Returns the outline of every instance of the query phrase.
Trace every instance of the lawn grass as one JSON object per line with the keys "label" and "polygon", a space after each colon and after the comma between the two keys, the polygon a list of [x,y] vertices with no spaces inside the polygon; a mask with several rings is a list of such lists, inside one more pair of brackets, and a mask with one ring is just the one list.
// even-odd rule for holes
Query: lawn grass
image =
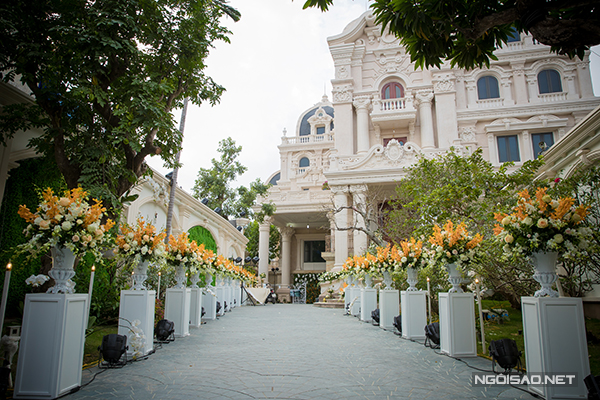
{"label": "lawn grass", "polygon": [[104,336],[113,333],[118,333],[118,328],[116,324],[110,325],[93,326],[93,332],[87,336],[85,340],[84,351],[84,359],[83,363],[84,367],[89,364],[91,364],[98,361],[99,353],[98,348],[100,345]]}
{"label": "lawn grass", "polygon": [[[522,312],[511,308],[509,302],[505,301],[482,300],[483,309],[504,309],[508,311],[509,319],[502,322],[485,320],[484,325],[484,329],[486,344],[488,348],[491,341],[505,338],[509,338],[515,340],[518,348],[522,353],[522,358],[523,368],[526,364],[523,331]],[[588,341],[588,349],[591,373],[594,375],[600,375],[600,343],[596,341],[595,343]],[[585,318],[586,330],[596,337],[600,339],[600,319]],[[478,309],[476,305],[476,321],[478,354],[488,356],[490,351],[486,350],[483,354],[482,351],[480,338]]]}

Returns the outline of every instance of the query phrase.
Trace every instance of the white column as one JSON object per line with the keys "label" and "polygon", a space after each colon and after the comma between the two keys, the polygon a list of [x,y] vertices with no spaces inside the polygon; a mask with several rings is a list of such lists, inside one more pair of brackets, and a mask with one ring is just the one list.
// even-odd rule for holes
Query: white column
{"label": "white column", "polygon": [[504,77],[502,78],[501,79],[501,84],[503,92],[504,105],[514,105],[514,102],[512,94],[512,88],[511,81],[509,77]]}
{"label": "white column", "polygon": [[575,71],[565,71],[564,78],[565,81],[566,79],[567,87],[567,99],[571,100],[575,99],[579,99],[579,94],[577,91],[575,84]]}
{"label": "white column", "polygon": [[465,82],[465,84],[467,91],[467,108],[477,108],[477,98],[476,85],[475,81],[471,80]]}
{"label": "white column", "polygon": [[[353,197],[353,204],[356,209],[366,214],[366,193],[367,187],[364,185],[353,185],[349,187]],[[358,229],[355,229],[353,233],[354,237],[354,255],[362,255],[367,249],[368,245],[368,238],[365,232]],[[354,211],[355,227],[358,228],[366,229],[366,222],[362,214]]]}
{"label": "white column", "polygon": [[427,90],[423,91],[419,91],[416,96],[419,103],[419,113],[421,128],[421,148],[435,148],[435,143],[433,125],[432,107],[433,93],[430,91]]}
{"label": "white column", "polygon": [[271,221],[271,218],[266,217],[263,223],[259,224],[259,261],[258,270],[259,276],[262,272],[266,274],[266,280],[268,281],[269,252],[269,237]]}
{"label": "white column", "polygon": [[369,96],[357,96],[354,100],[353,104],[356,110],[357,116],[357,154],[364,153],[368,151],[370,147],[369,138],[369,110],[370,100]]}
{"label": "white column", "polygon": [[579,84],[579,89],[581,94],[581,98],[589,98],[594,96],[593,89],[589,67],[589,58],[586,56],[583,61],[577,61],[577,76]]}
{"label": "white column", "polygon": [[281,238],[282,242],[281,247],[281,256],[282,278],[281,285],[286,286],[291,284],[291,238],[295,231],[293,228],[287,227],[281,228]]}
{"label": "white column", "polygon": [[348,228],[347,212],[348,198],[347,200],[348,186],[332,186],[331,189],[334,195],[334,205],[336,212],[334,217],[336,225],[335,236],[335,262],[334,267],[340,269],[348,257],[348,238],[347,231],[338,229],[339,228]]}
{"label": "white column", "polygon": [[538,97],[539,91],[537,81],[537,76],[535,75],[527,75],[526,78],[528,90],[529,98],[529,103],[538,103],[540,102],[539,95]]}

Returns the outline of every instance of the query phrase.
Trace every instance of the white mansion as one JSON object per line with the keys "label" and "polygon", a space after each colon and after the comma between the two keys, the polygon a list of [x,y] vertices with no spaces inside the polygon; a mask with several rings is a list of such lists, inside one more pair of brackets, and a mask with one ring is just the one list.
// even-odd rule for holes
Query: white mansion
{"label": "white mansion", "polygon": [[[371,12],[367,11],[347,26],[341,34],[327,39],[335,67],[332,102],[326,97],[300,115],[295,132],[283,135],[280,146],[281,169],[269,178],[274,185],[265,201],[272,201],[277,207],[275,215],[261,226],[259,271],[269,274],[268,251],[268,222],[277,225],[283,233],[280,262],[282,287],[290,284],[292,274],[340,267],[349,255],[362,253],[368,245],[367,234],[354,230],[335,229],[366,223],[353,211],[332,214],[329,210],[350,206],[363,207],[367,192],[373,189],[393,192],[395,182],[402,179],[405,167],[414,163],[418,156],[432,157],[445,152],[452,146],[467,153],[482,147],[484,157],[496,166],[512,160],[517,165],[540,154],[540,141],[551,147],[600,104],[600,99],[593,95],[588,59],[570,59],[550,52],[549,47],[535,43],[531,36],[513,37],[507,45],[496,52],[497,61],[492,61],[489,69],[462,70],[449,67],[415,70],[409,56],[394,35],[382,35]],[[332,190],[323,190],[324,182]]]}

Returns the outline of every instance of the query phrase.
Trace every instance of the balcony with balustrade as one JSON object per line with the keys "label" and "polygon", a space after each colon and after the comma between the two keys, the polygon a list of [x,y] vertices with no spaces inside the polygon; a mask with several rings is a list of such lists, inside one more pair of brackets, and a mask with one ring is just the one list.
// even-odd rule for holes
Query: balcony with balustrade
{"label": "balcony with balustrade", "polygon": [[401,127],[407,126],[416,119],[416,109],[414,108],[412,95],[407,97],[388,99],[382,99],[378,97],[374,98],[372,102],[373,107],[371,114],[371,120],[374,125],[378,125],[382,128]]}

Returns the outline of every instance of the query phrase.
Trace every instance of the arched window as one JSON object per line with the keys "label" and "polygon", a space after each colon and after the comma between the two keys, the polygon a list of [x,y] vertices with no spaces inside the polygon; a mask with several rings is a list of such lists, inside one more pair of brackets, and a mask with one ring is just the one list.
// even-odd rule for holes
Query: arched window
{"label": "arched window", "polygon": [[560,74],[556,70],[550,69],[541,71],[538,75],[538,85],[540,94],[549,93],[562,92],[562,88]]}
{"label": "arched window", "polygon": [[310,162],[308,158],[306,157],[304,157],[299,160],[299,167],[301,168],[305,168],[310,166]]}
{"label": "arched window", "polygon": [[499,88],[497,79],[493,76],[484,76],[478,79],[477,83],[478,97],[480,100],[487,99],[499,98]]}
{"label": "arched window", "polygon": [[398,83],[394,82],[392,82],[383,86],[381,94],[382,99],[386,99],[403,98],[404,96],[404,90],[402,85]]}
{"label": "arched window", "polygon": [[516,28],[512,27],[507,39],[507,43],[518,42],[520,42],[521,39],[519,34]]}

